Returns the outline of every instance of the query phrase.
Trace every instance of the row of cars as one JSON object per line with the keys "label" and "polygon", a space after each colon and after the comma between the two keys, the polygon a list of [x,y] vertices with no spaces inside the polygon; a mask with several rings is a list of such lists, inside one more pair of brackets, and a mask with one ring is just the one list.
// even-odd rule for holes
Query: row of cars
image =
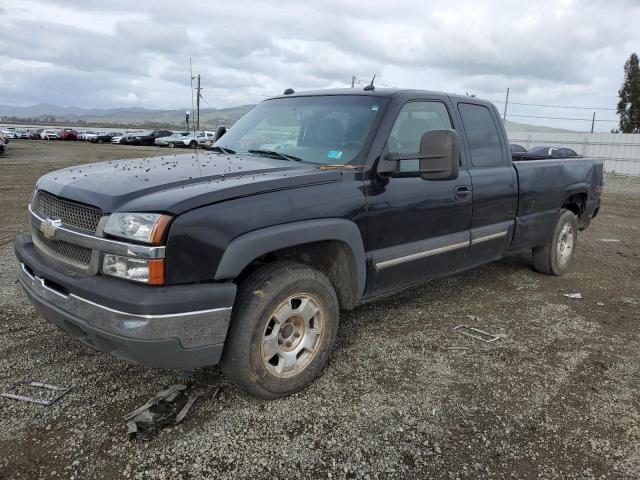
{"label": "row of cars", "polygon": [[78,140],[78,133],[72,128],[54,129],[34,128],[19,128],[7,127],[0,130],[0,134],[4,136],[7,139],[21,139],[44,140]]}
{"label": "row of cars", "polygon": [[52,140],[73,140],[86,141],[99,144],[108,143],[128,145],[165,146],[170,148],[179,147],[188,147],[193,148],[210,146],[214,142],[215,132],[211,131],[190,131],[174,132],[169,130],[137,131],[122,132],[116,131],[82,130],[77,130],[70,128],[53,129],[35,128],[18,128],[9,127],[0,130],[0,134],[6,138]]}
{"label": "row of cars", "polygon": [[142,145],[149,146],[154,145],[172,148],[177,147],[188,147],[192,148],[212,146],[216,132],[210,131],[199,131],[195,132],[191,131],[175,132],[167,130],[157,130],[155,131],[129,132],[130,133],[114,132],[104,132],[93,137],[88,140],[94,143],[110,143],[128,145]]}
{"label": "row of cars", "polygon": [[510,144],[510,148],[512,156],[515,159],[527,157],[525,158],[529,160],[551,158],[566,158],[581,157],[574,150],[563,147],[539,146],[531,148],[528,150],[522,146],[517,144]]}

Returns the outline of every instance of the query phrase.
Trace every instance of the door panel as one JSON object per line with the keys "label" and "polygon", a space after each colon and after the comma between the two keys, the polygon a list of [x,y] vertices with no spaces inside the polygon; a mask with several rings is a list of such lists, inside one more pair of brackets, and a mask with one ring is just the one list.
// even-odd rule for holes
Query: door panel
{"label": "door panel", "polygon": [[367,187],[368,209],[368,248],[371,261],[366,296],[371,297],[425,281],[461,269],[464,265],[464,260],[468,247],[472,208],[471,195],[462,200],[456,200],[456,191],[461,185],[471,189],[471,180],[468,171],[460,169],[458,179],[441,181],[425,180],[419,177],[375,179]]}

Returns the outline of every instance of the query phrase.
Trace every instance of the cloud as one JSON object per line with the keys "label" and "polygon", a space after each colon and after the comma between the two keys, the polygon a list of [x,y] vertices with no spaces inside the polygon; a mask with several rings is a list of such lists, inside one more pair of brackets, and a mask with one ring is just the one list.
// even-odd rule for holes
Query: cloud
{"label": "cloud", "polygon": [[[520,103],[548,103],[613,106],[622,77],[622,64],[640,41],[640,32],[635,27],[640,19],[640,4],[634,0],[489,0],[485,1],[405,0],[364,4],[347,0],[197,2],[193,0],[177,3],[166,0],[139,2],[84,2],[81,10],[73,0],[4,0],[0,15],[0,53],[0,102],[16,104],[46,102],[90,107],[139,106],[178,109],[190,104],[189,57],[196,73],[201,73],[207,103],[220,107],[251,103],[291,87],[297,90],[349,85],[352,74],[367,81],[376,72],[380,83],[397,86],[478,94],[493,99],[502,99],[507,86]],[[513,112],[545,114],[515,106]]]}

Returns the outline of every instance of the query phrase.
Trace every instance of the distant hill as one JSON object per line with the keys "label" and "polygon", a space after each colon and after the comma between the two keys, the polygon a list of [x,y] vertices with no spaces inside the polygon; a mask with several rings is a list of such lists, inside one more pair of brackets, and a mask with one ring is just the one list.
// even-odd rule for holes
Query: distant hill
{"label": "distant hill", "polygon": [[[47,123],[100,126],[120,126],[145,127],[185,127],[185,111],[190,109],[165,110],[134,107],[103,109],[89,109],[78,107],[63,107],[44,103],[24,107],[19,107],[4,105],[0,105],[0,121],[20,123]],[[236,107],[219,109],[211,108],[200,109],[200,127],[213,129],[219,125],[231,125],[255,106],[253,104]],[[195,119],[192,113],[191,120]]]}
{"label": "distant hill", "polygon": [[573,130],[561,129],[557,128],[541,126],[532,125],[521,123],[514,122],[507,120],[505,122],[505,127],[508,133],[529,132],[554,132],[558,133],[569,132],[576,132]]}
{"label": "distant hill", "polygon": [[[40,103],[32,106],[20,107],[0,105],[0,121],[26,124],[30,123],[67,124],[78,126],[96,126],[163,127],[181,128],[185,126],[185,111],[190,109],[165,110],[136,107],[128,107],[105,109],[98,109],[75,107],[65,107],[44,103]],[[200,118],[201,128],[214,129],[219,125],[231,125],[256,105],[245,105],[237,107],[219,109],[211,108],[201,109]],[[562,129],[518,123],[507,120],[504,125],[509,133],[525,132],[571,132]]]}

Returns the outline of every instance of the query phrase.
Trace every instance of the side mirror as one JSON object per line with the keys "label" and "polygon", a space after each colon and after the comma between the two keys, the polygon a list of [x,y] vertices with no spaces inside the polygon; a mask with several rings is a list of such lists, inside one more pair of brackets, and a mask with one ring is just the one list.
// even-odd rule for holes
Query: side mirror
{"label": "side mirror", "polygon": [[[421,138],[419,154],[402,154],[390,153],[378,163],[378,173],[386,173],[396,176],[420,176],[425,179],[436,180],[449,180],[457,178],[458,174],[460,150],[460,141],[456,130],[434,130],[424,133]],[[419,170],[410,172],[400,172],[400,162],[408,160],[415,160],[419,160]]]}
{"label": "side mirror", "polygon": [[226,133],[227,129],[225,126],[218,126],[215,132],[214,139],[213,138],[214,143],[219,139]]}

